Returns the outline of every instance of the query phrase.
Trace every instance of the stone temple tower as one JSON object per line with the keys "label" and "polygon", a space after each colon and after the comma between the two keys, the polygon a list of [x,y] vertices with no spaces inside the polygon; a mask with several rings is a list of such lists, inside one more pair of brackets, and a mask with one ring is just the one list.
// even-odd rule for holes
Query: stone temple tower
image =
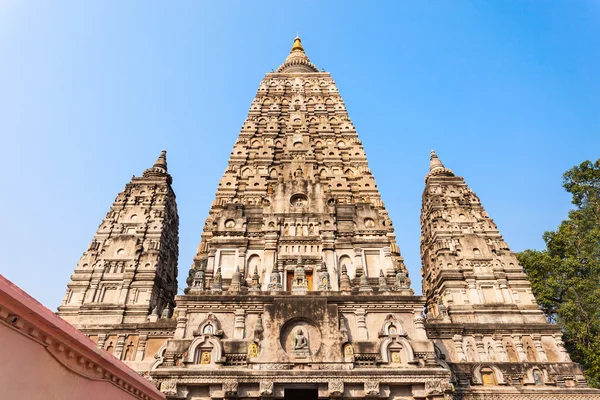
{"label": "stone temple tower", "polygon": [[570,362],[562,345],[559,328],[547,324],[535,302],[526,277],[473,192],[433,155],[423,200],[423,254],[424,296],[415,296],[388,216],[356,131],[330,73],[319,70],[308,58],[298,37],[282,66],[264,76],[233,148],[226,171],[219,182],[186,283],[184,294],[176,296],[177,213],[164,157],[121,192],[75,272],[59,314],[75,324],[102,348],[113,353],[141,374],[152,380],[169,399],[389,399],[393,400],[504,399],[600,399],[598,392],[587,388],[577,365]]}
{"label": "stone temple tower", "polygon": [[59,308],[59,316],[77,326],[82,326],[99,323],[104,324],[135,323],[158,319],[163,312],[171,313],[175,305],[174,298],[177,292],[178,224],[177,208],[174,193],[171,187],[172,179],[167,170],[166,152],[163,151],[154,165],[143,173],[142,177],[133,177],[116,199],[100,225],[90,245],[81,258],[69,283],[63,303]]}
{"label": "stone temple tower", "polygon": [[[344,267],[351,283],[358,284],[361,276],[365,276],[365,289],[376,287],[382,273],[390,285],[411,293],[406,269],[396,243],[393,227],[368,164],[363,147],[330,74],[319,70],[310,62],[297,38],[287,59],[274,73],[267,74],[261,84],[231,154],[228,167],[219,183],[216,195],[205,224],[201,242],[188,281],[192,291],[209,290],[219,269],[222,290],[248,291],[254,274],[258,275],[261,290],[293,290],[293,278],[299,261],[303,268],[307,291],[339,290],[341,272]],[[241,288],[230,288],[230,282],[236,269],[241,275]],[[193,280],[197,271],[202,271],[203,286]],[[402,282],[396,282],[396,274],[403,274]]]}
{"label": "stone temple tower", "polygon": [[[556,388],[587,387],[579,365],[572,363],[563,345],[560,326],[547,323],[532,293],[529,281],[492,219],[488,216],[476,194],[469,188],[462,177],[456,177],[452,171],[444,166],[432,150],[429,172],[426,177],[421,218],[422,233],[421,244],[423,291],[427,298],[427,336],[435,342],[439,357],[443,358],[453,372],[457,393],[494,393],[507,396],[514,392],[515,386],[526,392],[528,388],[539,394],[550,385]],[[557,391],[547,398],[563,398]]]}

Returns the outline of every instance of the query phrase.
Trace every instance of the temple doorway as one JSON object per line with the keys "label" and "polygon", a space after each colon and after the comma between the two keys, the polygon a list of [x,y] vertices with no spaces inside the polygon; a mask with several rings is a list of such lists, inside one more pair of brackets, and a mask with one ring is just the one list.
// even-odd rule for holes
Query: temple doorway
{"label": "temple doorway", "polygon": [[290,389],[286,388],[284,391],[284,400],[318,400],[318,389]]}

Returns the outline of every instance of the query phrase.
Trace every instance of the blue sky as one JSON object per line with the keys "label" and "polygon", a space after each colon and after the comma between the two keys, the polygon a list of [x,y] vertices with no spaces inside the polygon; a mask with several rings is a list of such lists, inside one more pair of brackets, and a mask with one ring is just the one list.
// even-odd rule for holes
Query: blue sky
{"label": "blue sky", "polygon": [[434,2],[264,1],[207,2],[75,1],[44,2],[5,0],[0,3],[0,129],[4,175],[0,203],[0,272],[53,310],[61,302],[69,277],[117,194],[131,178],[150,166],[165,147],[180,212],[180,285],[182,289],[219,179],[263,75],[283,62],[298,30],[310,60],[333,74],[364,145],[373,172],[394,225],[416,292],[421,290],[419,250],[421,196],[431,148],[435,149],[445,165],[466,178],[514,251],[543,247],[542,233],[557,226],[570,209],[570,197],[561,188],[561,174],[575,164],[600,157],[600,1],[438,1]]}

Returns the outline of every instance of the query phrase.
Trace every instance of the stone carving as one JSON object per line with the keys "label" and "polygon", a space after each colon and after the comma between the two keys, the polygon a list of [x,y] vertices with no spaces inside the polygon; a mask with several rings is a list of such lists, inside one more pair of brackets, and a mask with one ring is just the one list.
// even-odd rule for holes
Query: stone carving
{"label": "stone carving", "polygon": [[325,263],[322,263],[321,268],[319,272],[319,283],[318,290],[321,291],[326,291],[331,290],[330,278],[329,274],[325,265]]}
{"label": "stone carving", "polygon": [[227,293],[236,294],[240,293],[242,287],[241,283],[241,275],[239,267],[240,266],[236,266],[236,268],[232,276],[232,279]]}
{"label": "stone carving", "polygon": [[364,382],[364,392],[365,396],[370,397],[376,397],[380,395],[380,381],[368,380]]}
{"label": "stone carving", "polygon": [[[367,276],[362,272],[362,268],[359,270],[361,271],[361,275],[359,279],[359,292],[372,292],[373,290],[369,283],[368,282]],[[358,274],[358,269],[357,272]]]}
{"label": "stone carving", "polygon": [[304,293],[304,292],[308,291],[308,283],[306,277],[304,266],[301,265],[301,259],[299,259],[297,264],[294,270],[294,278],[293,276],[291,291],[294,292]]}
{"label": "stone carving", "polygon": [[193,336],[208,335],[220,337],[224,334],[223,333],[220,322],[212,312],[207,314],[207,316],[199,325],[197,330],[193,331]]}
{"label": "stone carving", "polygon": [[539,370],[538,371],[537,369],[533,371],[533,377],[535,385],[544,385],[544,381],[543,380],[542,375]]}
{"label": "stone carving", "polygon": [[306,357],[310,355],[310,351],[308,334],[304,332],[304,329],[299,327],[295,330],[294,335],[292,341],[292,354],[298,358],[302,358]]}
{"label": "stone carving", "polygon": [[233,381],[225,380],[222,385],[223,391],[223,395],[227,397],[236,397],[237,395],[239,385],[237,381]]}
{"label": "stone carving", "polygon": [[384,274],[383,270],[380,270],[379,281],[378,280],[379,285],[378,286],[379,292],[385,292],[389,291],[389,286],[388,288],[387,280]]}
{"label": "stone carving", "polygon": [[252,291],[259,291],[261,290],[260,279],[260,275],[259,277],[257,266],[255,266],[254,271],[252,277],[252,281],[251,286],[249,290]]}
{"label": "stone carving", "polygon": [[352,290],[351,285],[350,279],[347,273],[347,268],[345,264],[343,264],[341,268],[340,289],[340,291],[345,292],[349,292]]}
{"label": "stone carving", "polygon": [[249,358],[253,358],[258,356],[258,353],[259,349],[257,344],[255,343],[251,343],[248,347],[247,357]]}
{"label": "stone carving", "polygon": [[209,351],[202,351],[201,354],[201,359],[200,364],[210,364],[211,362],[211,355]]}
{"label": "stone carving", "polygon": [[304,334],[302,330],[303,329],[298,328],[298,329],[295,336],[293,341],[294,345],[294,350],[308,349],[308,339]]}
{"label": "stone carving", "polygon": [[200,268],[200,269],[196,271],[194,275],[192,287],[191,286],[190,291],[204,291],[205,283],[205,272],[203,268]]}
{"label": "stone carving", "polygon": [[271,396],[273,393],[273,387],[274,385],[272,381],[260,381],[259,384],[259,394],[262,396]]}
{"label": "stone carving", "polygon": [[353,348],[352,344],[349,343],[344,346],[344,356],[350,358],[354,357],[354,346]]}
{"label": "stone carving", "polygon": [[442,385],[442,381],[438,379],[432,379],[425,382],[425,392],[429,395],[440,394],[443,392]]}
{"label": "stone carving", "polygon": [[166,381],[162,381],[160,385],[160,389],[162,393],[168,396],[176,396],[177,394],[177,382],[173,380],[170,380]]}
{"label": "stone carving", "polygon": [[340,397],[344,395],[344,383],[342,380],[334,379],[335,380],[330,380],[328,384],[328,392],[329,396],[334,397]]}
{"label": "stone carving", "polygon": [[216,292],[221,292],[222,290],[222,279],[221,266],[218,266],[217,270],[214,277],[213,283],[211,287],[211,291]]}
{"label": "stone carving", "polygon": [[271,273],[269,282],[268,286],[268,290],[273,291],[278,291],[282,290],[281,277],[277,269],[276,265],[273,265],[273,269]]}

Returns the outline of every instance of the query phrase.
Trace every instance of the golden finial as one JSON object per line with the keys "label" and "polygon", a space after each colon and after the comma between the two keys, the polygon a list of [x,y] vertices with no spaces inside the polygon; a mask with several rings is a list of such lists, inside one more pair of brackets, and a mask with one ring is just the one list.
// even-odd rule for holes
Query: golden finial
{"label": "golden finial", "polygon": [[301,43],[301,39],[297,35],[295,39],[294,38],[294,43],[290,53],[296,51],[300,51],[304,52],[304,50]]}

